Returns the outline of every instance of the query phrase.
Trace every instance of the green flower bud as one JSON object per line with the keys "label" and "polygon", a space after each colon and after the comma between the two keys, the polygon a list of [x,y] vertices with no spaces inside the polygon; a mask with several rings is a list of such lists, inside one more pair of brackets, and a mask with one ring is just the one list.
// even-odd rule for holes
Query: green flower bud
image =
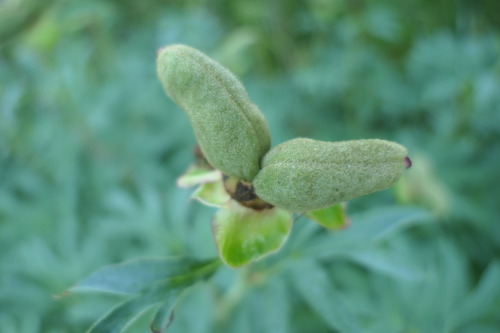
{"label": "green flower bud", "polygon": [[301,212],[320,209],[364,195],[390,187],[399,179],[409,162],[406,149],[397,143],[381,140],[359,140],[339,142],[325,142],[302,138],[298,138],[283,143],[271,149],[262,161],[262,169],[254,180],[253,184],[258,197],[278,207],[292,211]]}
{"label": "green flower bud", "polygon": [[258,172],[260,160],[270,148],[270,137],[268,125],[264,117],[259,110],[249,99],[244,87],[231,72],[196,49],[183,45],[172,45],[159,50],[157,61],[157,67],[158,75],[168,96],[180,106],[189,117],[197,140],[206,158],[211,165],[228,175],[251,182]]}

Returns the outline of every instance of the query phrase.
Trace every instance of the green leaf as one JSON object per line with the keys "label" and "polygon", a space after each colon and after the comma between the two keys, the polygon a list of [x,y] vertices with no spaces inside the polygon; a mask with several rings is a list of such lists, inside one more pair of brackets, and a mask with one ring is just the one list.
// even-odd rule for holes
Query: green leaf
{"label": "green leaf", "polygon": [[[93,327],[89,330],[89,333],[116,333],[123,332],[138,316],[149,308],[161,302],[165,299],[173,305],[178,298],[181,292],[195,283],[198,279],[194,276],[179,278],[173,278],[157,283],[152,286],[142,295],[126,301],[115,308],[95,323]],[[154,324],[157,325],[160,323],[162,318],[155,318]]]}
{"label": "green leaf", "polygon": [[500,300],[500,262],[495,261],[489,265],[486,271],[481,278],[478,285],[460,304],[457,310],[454,314],[457,329],[462,325],[469,324],[483,315],[491,308],[493,307],[494,302]]}
{"label": "green leaf", "polygon": [[137,297],[121,304],[112,310],[98,321],[89,329],[88,333],[117,333],[122,332],[138,317],[149,308],[156,304],[143,297]]}
{"label": "green leaf", "polygon": [[317,210],[307,212],[307,217],[321,225],[326,228],[331,229],[343,229],[349,226],[349,220],[345,212],[345,203],[340,204],[334,205],[329,207]]}
{"label": "green leaf", "polygon": [[[216,271],[220,264],[219,259],[207,261],[195,267],[191,266],[191,269],[186,272],[182,272],[178,270],[178,274],[168,274],[165,279],[158,279],[154,281],[148,279],[149,283],[141,289],[141,294],[124,302],[112,310],[95,323],[93,327],[89,330],[89,333],[118,333],[122,332],[143,312],[149,308],[163,302],[152,323],[151,327],[157,329],[157,332],[162,332],[166,327],[168,323],[165,319],[166,308],[170,307],[170,312],[173,311],[173,307],[183,291],[191,286],[199,280],[208,278]],[[140,283],[146,283],[142,279]],[[158,271],[153,270],[155,274]]]}
{"label": "green leaf", "polygon": [[232,199],[225,205],[221,209],[214,218],[212,222],[214,237],[222,260],[229,266],[234,267],[238,267],[259,259],[278,250],[285,242],[290,232],[292,224],[292,214],[287,211],[276,208],[260,210],[259,211],[244,207]]}
{"label": "green leaf", "polygon": [[138,293],[152,283],[159,280],[167,279],[171,277],[188,274],[215,261],[213,260],[204,260],[202,261],[184,257],[172,257],[168,258],[153,258],[133,260],[122,263],[104,267],[90,275],[71,289],[69,291],[76,292],[94,291],[130,295]]}
{"label": "green leaf", "polygon": [[278,276],[267,280],[258,288],[253,291],[250,298],[254,317],[259,317],[259,320],[254,322],[256,326],[255,331],[265,333],[283,333],[290,332],[290,299],[289,290],[286,284],[280,276]]}
{"label": "green leaf", "polygon": [[353,315],[349,311],[341,296],[330,282],[327,273],[319,266],[317,262],[310,260],[303,260],[292,263],[290,278],[293,286],[299,295],[328,325],[332,329],[343,333],[360,332],[359,326]]}
{"label": "green leaf", "polygon": [[366,247],[367,244],[381,240],[400,229],[404,228],[423,221],[431,215],[428,212],[422,209],[407,207],[389,207],[382,209],[372,210],[362,215],[351,216],[351,222],[350,227],[343,231],[333,234],[329,233],[312,239],[308,247],[304,249],[304,253],[321,258],[327,257],[353,247]]}
{"label": "green leaf", "polygon": [[216,182],[212,182],[201,184],[197,189],[191,196],[193,198],[198,200],[204,204],[215,207],[220,207],[224,204],[230,200],[230,196],[225,189],[222,181],[218,181]]}
{"label": "green leaf", "polygon": [[174,309],[182,291],[183,290],[176,289],[180,291],[177,293],[171,292],[163,303],[158,309],[151,324],[151,331],[154,333],[160,333],[165,332],[172,322],[174,318]]}
{"label": "green leaf", "polygon": [[417,280],[423,277],[423,273],[419,271],[401,259],[397,257],[392,253],[388,251],[383,252],[378,249],[372,248],[366,249],[346,249],[342,255],[368,269],[389,275],[398,278],[408,280]]}
{"label": "green leaf", "polygon": [[430,216],[429,212],[419,208],[394,206],[385,208],[375,209],[368,212],[357,217],[353,222],[351,227],[341,234],[343,238],[352,242],[358,242],[363,243],[369,241],[378,241],[386,237],[399,229],[401,229],[421,221]]}
{"label": "green leaf", "polygon": [[208,183],[214,182],[222,180],[222,176],[219,170],[211,169],[206,167],[202,167],[195,165],[191,165],[186,172],[177,179],[177,186],[184,188],[188,188],[199,184]]}
{"label": "green leaf", "polygon": [[[175,320],[177,320],[176,325],[168,328],[176,332],[185,332],[208,333],[217,332],[214,328],[215,322],[216,322],[215,313],[218,308],[220,303],[214,304],[214,299],[219,297],[220,289],[215,287],[211,280],[210,282],[206,282],[198,283],[189,289],[189,292],[181,295],[181,301],[179,301],[175,308]],[[193,316],[195,316],[195,320],[193,320]]]}

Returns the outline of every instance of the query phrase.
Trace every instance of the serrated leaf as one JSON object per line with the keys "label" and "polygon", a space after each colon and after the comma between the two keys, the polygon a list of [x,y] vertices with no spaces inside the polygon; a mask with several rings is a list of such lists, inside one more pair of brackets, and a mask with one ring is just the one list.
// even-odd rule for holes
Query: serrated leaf
{"label": "serrated leaf", "polygon": [[186,172],[177,179],[177,186],[184,188],[188,188],[200,184],[214,182],[219,181],[223,178],[219,170],[212,169],[195,165],[191,165]]}
{"label": "serrated leaf", "polygon": [[345,212],[345,202],[340,204],[334,205],[329,207],[317,210],[307,212],[307,217],[312,220],[316,222],[326,228],[331,229],[343,229],[349,226],[349,220]]}
{"label": "serrated leaf", "polygon": [[301,298],[327,323],[330,328],[343,333],[360,332],[360,328],[354,317],[349,311],[340,294],[335,289],[330,282],[327,274],[315,261],[309,260],[305,260],[292,263],[290,278],[294,288]]}
{"label": "serrated leaf", "polygon": [[169,258],[153,258],[133,260],[122,263],[104,267],[93,273],[69,290],[75,292],[94,291],[130,295],[138,293],[150,284],[156,281],[180,275],[188,274],[214,261],[212,260],[196,260],[191,258],[181,257],[173,257]]}
{"label": "serrated leaf", "polygon": [[214,236],[219,252],[221,258],[228,266],[237,267],[250,263],[278,250],[285,242],[290,232],[292,224],[292,213],[278,208],[266,209],[258,211],[244,207],[232,199],[218,211],[212,222],[212,226]]}
{"label": "serrated leaf", "polygon": [[191,196],[193,198],[198,200],[204,204],[215,207],[220,207],[224,204],[230,200],[230,196],[225,189],[222,181],[216,181],[218,182],[213,182],[201,184],[197,189]]}

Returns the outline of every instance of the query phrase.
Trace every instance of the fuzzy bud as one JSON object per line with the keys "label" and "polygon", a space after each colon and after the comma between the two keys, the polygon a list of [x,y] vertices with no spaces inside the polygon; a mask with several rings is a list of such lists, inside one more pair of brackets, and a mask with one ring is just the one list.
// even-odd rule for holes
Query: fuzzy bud
{"label": "fuzzy bud", "polygon": [[157,61],[157,71],[161,82],[168,96],[188,115],[198,142],[206,158],[211,165],[228,175],[251,182],[259,170],[259,162],[270,147],[270,136],[267,122],[259,110],[249,99],[244,87],[231,72],[198,50],[184,45],[172,45],[159,50]]}
{"label": "fuzzy bud", "polygon": [[397,143],[381,140],[360,140],[337,142],[325,142],[302,138],[298,138],[283,143],[271,149],[262,161],[262,169],[254,180],[253,184],[258,197],[277,207],[297,212],[304,212],[323,208],[364,195],[390,187],[398,180],[407,166],[407,152],[405,148]]}

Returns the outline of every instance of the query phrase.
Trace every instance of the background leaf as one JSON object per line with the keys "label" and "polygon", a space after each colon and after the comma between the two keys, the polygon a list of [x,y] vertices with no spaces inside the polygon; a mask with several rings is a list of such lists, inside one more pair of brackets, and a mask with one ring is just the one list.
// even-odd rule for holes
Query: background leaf
{"label": "background leaf", "polygon": [[155,305],[155,303],[151,304],[149,300],[140,297],[135,299],[127,301],[115,308],[98,321],[87,333],[117,333],[124,332],[128,325],[150,307]]}
{"label": "background leaf", "polygon": [[498,282],[500,278],[500,263],[496,261],[497,262],[492,262],[482,276],[476,288],[469,293],[466,297],[457,304],[457,311],[454,315],[457,327],[469,322],[475,322],[479,321],[482,315],[490,309],[492,309],[497,306],[500,302],[499,292],[500,286]]}
{"label": "background leaf", "polygon": [[[124,295],[76,292],[68,297],[53,298],[100,267],[137,258],[179,256],[209,259],[218,255],[209,226],[215,210],[189,199],[193,189],[178,189],[175,181],[193,161],[194,136],[185,114],[165,96],[155,72],[156,49],[168,44],[183,43],[196,47],[232,70],[244,84],[252,101],[261,109],[269,122],[274,145],[299,136],[328,141],[377,138],[396,141],[406,146],[415,165],[406,172],[400,188],[379,192],[348,202],[349,229],[330,232],[303,217],[295,221],[289,240],[279,252],[249,266],[250,273],[221,267],[212,279],[194,286],[179,305],[169,333],[254,332],[255,319],[266,316],[254,306],[253,295],[269,310],[275,300],[257,296],[269,283],[286,287],[288,317],[278,312],[290,331],[327,333],[333,331],[293,290],[285,272],[299,259],[316,258],[332,285],[347,296],[343,299],[363,332],[496,332],[500,326],[498,292],[492,285],[469,300],[500,255],[499,191],[500,139],[500,76],[499,65],[500,1],[283,1],[122,1],[74,0],[70,1],[2,0],[0,12],[0,330],[19,333],[48,332],[82,333],[123,299]],[[432,216],[416,220],[379,237],[377,229],[397,209],[430,211]],[[241,277],[246,291],[224,324],[216,314]],[[385,271],[343,255],[350,250],[356,253],[374,252],[375,260],[394,265]],[[151,309],[127,327],[127,333],[142,333],[149,328],[155,309]],[[407,279],[398,269],[422,274],[420,279]],[[358,221],[372,220],[365,226],[357,228]]]}
{"label": "background leaf", "polygon": [[304,300],[328,325],[332,329],[347,333],[352,332],[360,332],[359,324],[356,321],[354,316],[350,313],[348,308],[343,300],[343,297],[330,282],[328,276],[316,262],[310,260],[305,261],[295,262],[291,270],[291,282],[297,292]]}
{"label": "background leaf", "polygon": [[194,274],[198,270],[216,262],[218,260],[212,260],[202,261],[184,257],[174,257],[172,258],[140,259],[127,262],[102,268],[89,276],[72,288],[71,291],[79,292],[86,291],[92,291],[107,292],[121,294],[137,294],[157,281],[168,279],[173,277]]}
{"label": "background leaf", "polygon": [[358,246],[364,246],[368,243],[379,241],[388,236],[395,231],[423,221],[429,217],[428,213],[422,209],[402,207],[394,207],[394,208],[374,210],[361,215],[351,215],[351,223],[350,227],[334,235],[330,234],[321,235],[319,239],[315,238],[311,245],[304,251],[313,255],[321,257],[328,257],[338,252],[342,252]]}
{"label": "background leaf", "polygon": [[[196,267],[192,266],[186,266],[186,271],[179,270],[175,272],[169,270],[166,275],[159,277],[153,281],[144,278],[144,276],[151,277],[147,274],[136,276],[136,283],[131,284],[135,286],[141,283],[147,283],[141,290],[140,295],[124,302],[100,319],[95,324],[88,333],[123,332],[132,321],[144,311],[152,306],[162,303],[155,316],[151,325],[151,329],[155,332],[161,332],[165,330],[169,322],[164,319],[166,315],[170,316],[174,306],[183,291],[201,279],[211,276],[218,267],[220,263],[218,259],[200,264]],[[146,265],[141,265],[142,270],[149,269],[153,275],[157,273],[158,265],[151,266],[149,261]],[[99,271],[99,276],[103,277],[108,276],[114,277],[117,270],[108,270],[105,272]],[[126,268],[130,270],[130,265],[125,264]],[[172,259],[166,263],[176,266],[172,264]],[[124,267],[119,267],[122,272]]]}
{"label": "background leaf", "polygon": [[156,312],[153,320],[151,324],[151,331],[154,333],[158,333],[165,332],[168,327],[172,322],[174,318],[174,304],[177,300],[176,297],[169,296],[166,301],[163,302]]}
{"label": "background leaf", "polygon": [[290,308],[289,303],[291,300],[286,284],[279,278],[269,279],[265,284],[257,287],[253,294],[250,298],[250,302],[253,308],[251,313],[260,320],[255,321],[253,329],[260,332],[271,333],[283,333],[290,332],[291,329],[289,324],[290,320]]}
{"label": "background leaf", "polygon": [[346,249],[340,256],[344,257],[369,269],[401,279],[417,280],[423,277],[423,273],[414,268],[414,267],[395,255],[394,253],[389,252],[385,253],[378,249],[374,248],[369,248],[361,250],[351,249]]}

